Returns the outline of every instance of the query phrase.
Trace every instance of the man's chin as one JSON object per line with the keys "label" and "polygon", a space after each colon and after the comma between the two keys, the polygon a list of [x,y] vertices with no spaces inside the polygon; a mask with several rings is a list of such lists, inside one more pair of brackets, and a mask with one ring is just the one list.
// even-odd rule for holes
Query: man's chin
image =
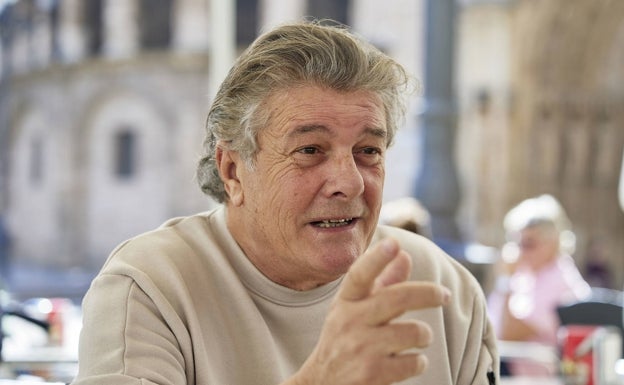
{"label": "man's chin", "polygon": [[320,257],[323,266],[329,275],[333,275],[337,277],[336,278],[346,273],[359,254],[352,252],[348,252],[343,250],[343,251],[332,253],[326,254]]}

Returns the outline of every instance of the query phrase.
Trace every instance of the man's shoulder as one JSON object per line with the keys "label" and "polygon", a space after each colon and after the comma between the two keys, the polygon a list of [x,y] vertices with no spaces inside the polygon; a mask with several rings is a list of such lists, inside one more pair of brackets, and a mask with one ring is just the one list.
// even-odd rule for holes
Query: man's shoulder
{"label": "man's shoulder", "polygon": [[188,216],[171,218],[155,229],[137,235],[119,244],[111,253],[103,269],[109,269],[114,266],[134,267],[143,270],[152,270],[170,267],[177,264],[193,264],[192,260],[201,259],[204,251],[209,250],[217,250],[220,236],[219,234],[221,227],[218,210],[213,210]]}
{"label": "man's shoulder", "polygon": [[449,287],[464,288],[470,291],[481,291],[480,286],[472,273],[457,260],[449,255],[431,240],[423,236],[397,227],[380,225],[377,229],[374,239],[379,240],[385,237],[392,237],[396,239],[404,250],[412,257],[413,265],[412,279],[437,282]]}
{"label": "man's shoulder", "polygon": [[219,233],[220,229],[225,228],[225,221],[222,209],[218,207],[209,211],[201,212],[189,215],[173,217],[165,221],[155,229],[139,234],[124,242],[126,244],[130,243],[143,246],[144,243],[151,244],[156,243],[160,248],[168,243],[187,242],[197,239],[203,239],[212,237],[214,233]]}
{"label": "man's shoulder", "polygon": [[428,238],[410,231],[393,226],[379,225],[375,234],[375,242],[387,237],[392,237],[398,241],[401,247],[411,255],[414,262],[426,265],[436,265],[445,266],[450,263],[452,265],[451,259],[444,251]]}

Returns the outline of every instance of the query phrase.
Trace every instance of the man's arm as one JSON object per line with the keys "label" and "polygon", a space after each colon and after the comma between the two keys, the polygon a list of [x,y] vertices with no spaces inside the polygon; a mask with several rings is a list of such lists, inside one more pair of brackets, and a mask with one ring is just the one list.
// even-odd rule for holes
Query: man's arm
{"label": "man's arm", "polygon": [[119,275],[102,275],[95,279],[84,301],[84,324],[80,339],[79,372],[73,385],[146,385],[150,384],[169,385],[180,385],[187,384],[187,375],[176,337],[166,326],[154,304],[130,277]]}
{"label": "man's arm", "polygon": [[496,344],[497,340],[494,330],[488,318],[486,303],[482,296],[478,295],[474,298],[473,305],[473,311],[469,328],[466,334],[466,340],[464,343],[463,355],[460,366],[460,370],[456,382],[459,385],[485,385],[498,384],[500,377],[500,360]]}

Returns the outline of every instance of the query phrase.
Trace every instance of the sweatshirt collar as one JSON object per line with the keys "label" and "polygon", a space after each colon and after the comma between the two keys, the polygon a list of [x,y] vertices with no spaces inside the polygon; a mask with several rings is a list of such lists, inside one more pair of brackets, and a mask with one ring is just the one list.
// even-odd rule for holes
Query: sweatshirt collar
{"label": "sweatshirt collar", "polygon": [[227,209],[223,204],[215,210],[211,217],[215,230],[219,232],[220,238],[223,243],[223,249],[225,256],[229,261],[244,285],[249,291],[256,295],[274,303],[286,306],[307,306],[314,303],[322,301],[335,294],[339,285],[343,277],[324,285],[307,291],[299,291],[283,286],[272,281],[253,265],[244,253],[228,229],[226,219],[227,213]]}

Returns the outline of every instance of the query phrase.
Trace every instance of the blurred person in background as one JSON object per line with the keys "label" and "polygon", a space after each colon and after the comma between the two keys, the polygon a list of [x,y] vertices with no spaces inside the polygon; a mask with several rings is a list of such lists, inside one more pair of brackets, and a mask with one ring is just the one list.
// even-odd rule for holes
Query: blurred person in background
{"label": "blurred person in background", "polygon": [[[523,201],[508,212],[504,219],[504,225],[509,241],[503,248],[500,269],[494,289],[488,299],[488,310],[499,340],[535,342],[553,347],[557,347],[557,332],[560,324],[556,310],[558,305],[575,301],[588,297],[591,293],[590,287],[582,277],[571,255],[574,249],[575,240],[568,217],[559,202],[552,195],[543,195]],[[510,375],[550,376],[555,374],[555,368],[540,363],[524,359],[507,362]]]}
{"label": "blurred person in background", "polygon": [[497,378],[498,362],[494,333],[488,320],[485,298],[475,277],[427,239],[393,227],[378,225],[385,174],[385,155],[405,110],[402,95],[410,79],[401,65],[343,28],[310,23],[283,25],[259,37],[237,60],[217,93],[207,119],[205,149],[197,171],[201,189],[222,204],[209,212],[171,220],[160,228],[127,241],[112,253],[84,298],[77,385],[343,384],[438,384],[489,385]]}
{"label": "blurred person in background", "polygon": [[401,228],[423,236],[432,239],[430,212],[422,205],[418,199],[411,197],[403,197],[383,204],[380,215],[380,223],[387,225]]}

